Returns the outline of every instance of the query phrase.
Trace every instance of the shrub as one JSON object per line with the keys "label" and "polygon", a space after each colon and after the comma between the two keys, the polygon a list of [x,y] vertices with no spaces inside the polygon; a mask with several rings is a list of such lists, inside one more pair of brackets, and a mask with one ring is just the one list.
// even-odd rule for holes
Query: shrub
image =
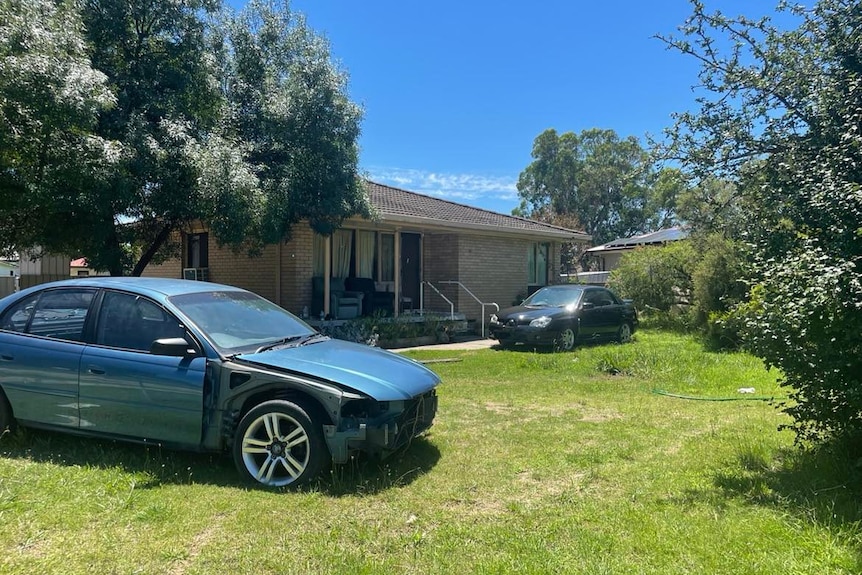
{"label": "shrub", "polygon": [[692,286],[691,274],[696,254],[690,242],[682,241],[660,247],[649,247],[639,248],[623,256],[618,267],[611,272],[608,283],[621,297],[632,299],[638,309],[662,312],[669,312],[680,305],[687,305]]}

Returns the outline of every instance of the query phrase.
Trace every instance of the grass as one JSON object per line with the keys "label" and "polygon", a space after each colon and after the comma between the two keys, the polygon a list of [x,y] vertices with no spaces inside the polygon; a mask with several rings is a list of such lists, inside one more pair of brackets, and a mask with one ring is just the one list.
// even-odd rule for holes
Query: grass
{"label": "grass", "polygon": [[641,331],[633,344],[593,346],[562,354],[496,350],[411,353],[416,358],[458,357],[460,362],[431,364],[442,376],[439,417],[429,436],[416,441],[400,458],[381,463],[363,460],[335,469],[315,487],[299,492],[273,492],[243,487],[227,458],[177,453],[27,430],[0,439],[0,573],[399,573],[734,573],[857,573],[862,571],[862,494],[859,469],[847,454],[796,450],[790,433],[776,431],[785,417],[766,402],[700,402],[655,395],[653,389],[706,397],[734,396],[738,387],[755,387],[758,395],[781,395],[773,374],[764,370],[757,360],[741,354],[710,354],[684,336]]}

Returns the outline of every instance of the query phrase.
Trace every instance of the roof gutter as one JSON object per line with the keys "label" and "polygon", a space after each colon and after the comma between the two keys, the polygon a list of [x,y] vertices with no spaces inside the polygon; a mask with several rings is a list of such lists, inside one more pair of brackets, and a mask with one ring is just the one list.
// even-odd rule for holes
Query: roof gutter
{"label": "roof gutter", "polygon": [[387,223],[410,224],[429,229],[442,230],[467,231],[494,234],[516,235],[523,237],[549,239],[554,239],[560,241],[589,241],[592,236],[588,234],[571,230],[557,229],[550,228],[546,230],[531,230],[500,226],[485,225],[472,223],[452,222],[443,222],[439,219],[379,212],[379,220]]}

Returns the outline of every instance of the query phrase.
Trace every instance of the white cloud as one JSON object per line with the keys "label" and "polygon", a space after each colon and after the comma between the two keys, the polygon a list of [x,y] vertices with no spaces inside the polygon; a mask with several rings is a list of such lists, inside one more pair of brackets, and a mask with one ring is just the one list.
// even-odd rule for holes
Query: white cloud
{"label": "white cloud", "polygon": [[414,169],[383,167],[368,167],[367,172],[370,179],[377,182],[436,197],[462,203],[474,203],[490,200],[517,201],[518,197],[515,178],[506,176],[489,176],[478,174],[457,174],[432,172]]}

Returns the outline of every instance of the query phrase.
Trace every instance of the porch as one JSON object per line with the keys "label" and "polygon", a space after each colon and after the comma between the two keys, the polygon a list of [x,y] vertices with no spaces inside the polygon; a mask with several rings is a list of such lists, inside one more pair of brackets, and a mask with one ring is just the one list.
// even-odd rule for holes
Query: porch
{"label": "porch", "polygon": [[435,312],[421,312],[417,310],[394,317],[390,316],[370,316],[347,319],[331,319],[327,320],[309,319],[305,321],[320,332],[335,338],[388,348],[408,347],[418,345],[428,345],[440,343],[450,343],[457,338],[463,338],[473,331],[471,324],[463,314],[443,314]]}

